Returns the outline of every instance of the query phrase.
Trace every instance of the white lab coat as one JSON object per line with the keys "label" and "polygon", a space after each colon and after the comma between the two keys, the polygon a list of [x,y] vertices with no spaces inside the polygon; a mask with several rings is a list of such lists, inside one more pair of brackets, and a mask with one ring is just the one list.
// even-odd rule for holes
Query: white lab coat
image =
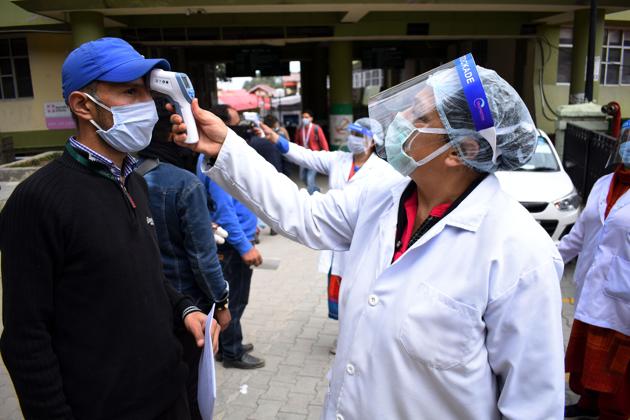
{"label": "white lab coat", "polygon": [[447,420],[540,419],[562,419],[564,400],[563,346],[559,281],[564,265],[551,239],[522,206],[502,191],[495,175],[489,175],[467,198],[392,264],[399,200],[410,179],[383,174],[379,181],[350,185],[345,189],[310,196],[264,161],[230,130],[215,164],[211,169],[206,161],[206,172],[231,194],[251,208],[279,232],[310,247],[320,249],[348,250],[352,265],[347,265],[341,294],[339,339],[322,418],[354,420],[379,419]]}
{"label": "white lab coat", "polygon": [[607,204],[607,196],[612,179],[612,173],[599,179],[593,187],[584,209],[570,233],[563,238],[557,247],[566,263],[579,254],[574,276],[577,288],[575,318],[589,324],[618,331],[623,334],[630,336],[630,193],[623,194],[614,205],[607,218],[604,217]]}
{"label": "white lab coat", "polygon": [[[311,169],[328,176],[329,180],[329,189],[343,189],[352,183],[363,182],[372,175],[381,173],[385,171],[394,171],[389,164],[372,153],[368,159],[361,168],[352,178],[348,179],[353,163],[353,153],[341,151],[314,151],[293,143],[289,143],[289,149],[284,156],[294,164]],[[332,274],[343,277],[343,268],[345,264],[346,252],[335,252],[327,250],[322,250],[319,265],[319,271],[327,274],[330,269]]]}

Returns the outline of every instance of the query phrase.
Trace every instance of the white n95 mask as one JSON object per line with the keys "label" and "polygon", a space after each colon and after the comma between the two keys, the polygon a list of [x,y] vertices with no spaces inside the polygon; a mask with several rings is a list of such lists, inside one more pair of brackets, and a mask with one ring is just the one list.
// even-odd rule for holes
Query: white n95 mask
{"label": "white n95 mask", "polygon": [[388,162],[400,173],[404,176],[408,176],[417,168],[429,162],[450,148],[450,144],[446,143],[419,161],[416,161],[405,152],[410,150],[412,144],[417,137],[411,138],[414,133],[437,134],[447,134],[447,130],[443,128],[424,127],[420,128],[416,127],[411,123],[400,113],[398,113],[388,127],[385,139],[385,148]]}
{"label": "white n95 mask", "polygon": [[157,109],[153,100],[129,105],[117,106],[108,107],[85,92],[86,96],[96,104],[112,113],[114,124],[110,129],[104,130],[93,120],[89,120],[97,129],[97,134],[107,143],[113,148],[124,153],[131,153],[140,151],[147,147],[150,143],[153,129],[158,120]]}

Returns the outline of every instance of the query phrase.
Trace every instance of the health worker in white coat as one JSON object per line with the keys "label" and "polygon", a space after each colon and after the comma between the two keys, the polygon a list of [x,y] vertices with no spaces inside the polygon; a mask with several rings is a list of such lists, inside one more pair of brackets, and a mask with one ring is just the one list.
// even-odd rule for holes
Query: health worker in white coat
{"label": "health worker in white coat", "polygon": [[[301,167],[307,168],[328,176],[329,180],[329,189],[343,189],[350,184],[365,182],[373,174],[379,175],[386,171],[394,171],[390,166],[373,152],[376,146],[383,147],[383,132],[379,123],[369,118],[360,118],[347,127],[348,134],[347,141],[348,152],[340,150],[334,151],[314,151],[291,142],[262,123],[259,135],[276,145],[277,149],[291,162]],[[328,274],[328,317],[337,321],[340,284],[342,280],[346,253],[323,250],[320,257],[319,271]]]}
{"label": "health worker in white coat", "polygon": [[[562,419],[564,403],[563,346],[559,281],[564,267],[560,255],[548,235],[519,203],[502,190],[493,171],[518,167],[530,159],[536,146],[536,129],[523,102],[511,86],[492,71],[476,67],[471,54],[377,95],[369,104],[370,117],[378,120],[386,132],[384,146],[388,161],[404,178],[387,171],[368,182],[310,196],[264,161],[217,118],[193,102],[193,110],[200,133],[199,143],[186,146],[205,154],[205,172],[285,236],[313,248],[347,251],[352,264],[345,267],[341,293],[338,346],[321,418],[328,420],[408,419],[427,420]],[[172,116],[174,140],[184,147],[185,126],[176,114]]]}
{"label": "health worker in white coat", "polygon": [[606,420],[624,420],[630,418],[630,192],[630,122],[625,122],[627,126],[616,149],[608,163],[617,165],[614,173],[603,176],[593,186],[584,209],[571,232],[562,239],[558,246],[564,261],[568,262],[579,255],[573,279],[577,286],[575,315],[566,355],[566,371],[571,373],[569,383],[572,390],[581,396],[578,403],[566,407],[565,417],[570,418],[598,416]]}

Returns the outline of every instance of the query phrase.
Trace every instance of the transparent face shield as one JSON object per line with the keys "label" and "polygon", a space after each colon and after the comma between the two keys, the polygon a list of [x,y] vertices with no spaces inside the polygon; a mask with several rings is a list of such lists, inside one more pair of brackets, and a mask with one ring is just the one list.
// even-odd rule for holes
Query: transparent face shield
{"label": "transparent face shield", "polygon": [[347,146],[351,153],[355,154],[359,154],[366,153],[373,144],[372,137],[373,139],[373,134],[371,130],[358,124],[352,123],[347,126],[348,135],[347,140]]}
{"label": "transparent face shield", "polygon": [[469,54],[409,80],[376,95],[369,100],[368,106],[370,118],[376,121],[382,126],[385,133],[383,146],[377,146],[376,151],[379,156],[388,160],[398,170],[407,176],[416,168],[453,146],[450,127],[440,107],[442,97],[441,82],[446,74],[450,76],[449,82],[455,79],[455,88],[464,93],[469,106],[464,111],[474,123],[474,130],[467,130],[472,134],[485,139],[491,148],[493,161],[497,159],[496,134],[492,117],[481,81],[477,73],[473,57]]}
{"label": "transparent face shield", "polygon": [[622,125],[620,137],[615,148],[610,155],[606,166],[615,166],[619,164],[625,164],[623,165],[630,168],[630,119]]}

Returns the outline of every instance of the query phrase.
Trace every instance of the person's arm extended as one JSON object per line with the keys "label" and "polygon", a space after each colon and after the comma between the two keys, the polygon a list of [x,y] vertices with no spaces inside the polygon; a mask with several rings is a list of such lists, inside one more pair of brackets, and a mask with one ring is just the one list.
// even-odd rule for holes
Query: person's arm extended
{"label": "person's arm extended", "polygon": [[363,196],[363,188],[350,186],[343,191],[337,190],[311,196],[304,190],[300,190],[290,179],[276,171],[273,167],[247,146],[245,142],[230,130],[213,168],[205,168],[212,178],[238,200],[243,203],[277,231],[312,248],[336,250],[348,250],[358,215],[359,204]]}
{"label": "person's arm extended", "polygon": [[180,217],[180,227],[183,234],[184,244],[189,262],[198,286],[211,301],[220,302],[227,298],[228,290],[228,284],[224,279],[217,255],[217,250],[212,229],[212,222],[208,211],[206,192],[201,182],[197,181],[183,191],[178,202],[178,213]]}
{"label": "person's arm extended", "polygon": [[337,152],[321,151],[314,151],[303,147],[295,143],[290,143],[282,137],[278,142],[285,142],[288,147],[288,151],[284,156],[293,163],[303,167],[317,171],[317,172],[325,175],[329,175],[334,161],[337,160]]}
{"label": "person's arm extended", "polygon": [[293,163],[306,168],[314,170],[325,175],[330,175],[331,168],[337,158],[337,152],[319,151],[314,151],[306,148],[296,143],[291,143],[284,137],[275,132],[266,125],[261,124],[263,133],[258,133],[263,135],[270,142],[283,154],[283,156]]}
{"label": "person's arm extended", "polygon": [[[293,181],[279,173],[221,121],[217,116],[200,108],[197,99],[194,99],[191,106],[199,132],[199,142],[192,144],[186,144],[186,127],[181,116],[175,114],[171,115],[173,138],[176,143],[204,155],[200,166],[204,173],[208,174],[237,199],[253,211],[276,230],[284,235],[312,248],[344,251],[349,249],[359,215],[359,211],[365,199],[367,191],[366,183],[352,184],[343,190],[332,190],[325,194],[314,194],[310,196],[306,190],[299,190]],[[174,113],[174,107],[168,103],[167,108]]]}
{"label": "person's arm extended", "polygon": [[564,373],[564,354],[561,309],[561,297],[559,283],[562,276],[563,265],[559,258],[554,259],[524,274],[510,287],[488,303],[484,316],[487,329],[486,344],[490,366],[497,377],[498,387],[498,407],[503,419],[563,419],[565,386]]}
{"label": "person's arm extended", "polygon": [[2,261],[2,289],[4,330],[0,342],[0,348],[4,362],[11,377],[25,418],[70,419],[74,417],[63,390],[63,379],[58,359],[52,346],[55,312],[54,292],[55,274],[59,269],[58,264],[64,261],[62,239],[63,235],[50,208],[45,208],[38,193],[17,190],[8,202],[0,217]]}

